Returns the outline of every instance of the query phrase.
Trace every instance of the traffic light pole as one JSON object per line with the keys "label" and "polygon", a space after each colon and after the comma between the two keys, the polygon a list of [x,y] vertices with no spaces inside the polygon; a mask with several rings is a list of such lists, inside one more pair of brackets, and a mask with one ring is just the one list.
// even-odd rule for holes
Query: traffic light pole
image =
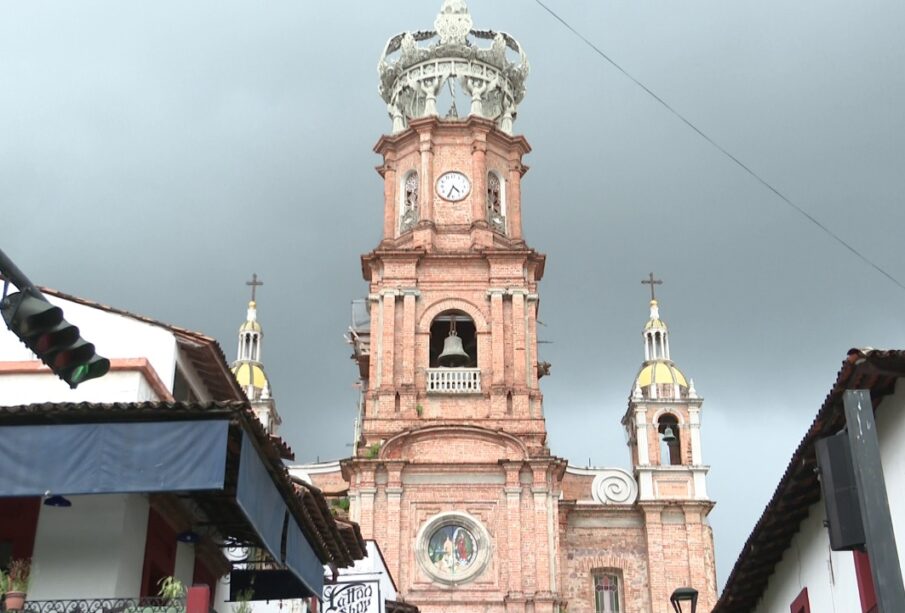
{"label": "traffic light pole", "polygon": [[[3,277],[5,283],[11,283],[17,287],[23,293],[29,293],[36,292],[40,295],[43,296],[40,292],[31,282],[26,276],[4,252],[0,248],[0,273]],[[6,292],[6,287],[4,287],[4,295]]]}
{"label": "traffic light pole", "polygon": [[[81,338],[79,329],[65,320],[61,308],[52,304],[4,252],[0,249],[0,272],[4,280],[2,297],[0,297],[0,313],[8,328],[43,362],[59,377],[73,389],[87,380],[104,376],[110,369],[110,360],[96,354],[95,345]],[[11,283],[17,287],[18,292],[9,295],[8,290]]]}

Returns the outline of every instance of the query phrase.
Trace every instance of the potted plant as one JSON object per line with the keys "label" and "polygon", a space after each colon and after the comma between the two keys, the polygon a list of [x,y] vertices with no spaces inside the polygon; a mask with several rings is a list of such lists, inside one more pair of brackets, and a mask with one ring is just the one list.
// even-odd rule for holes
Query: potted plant
{"label": "potted plant", "polygon": [[185,597],[186,593],[186,589],[183,583],[178,578],[171,576],[162,578],[158,583],[159,589],[158,594],[160,598],[167,600],[177,599]]}
{"label": "potted plant", "polygon": [[24,608],[24,604],[29,582],[30,568],[31,563],[29,559],[16,559],[11,562],[4,581],[6,590],[6,598],[5,605],[7,610],[20,610]]}

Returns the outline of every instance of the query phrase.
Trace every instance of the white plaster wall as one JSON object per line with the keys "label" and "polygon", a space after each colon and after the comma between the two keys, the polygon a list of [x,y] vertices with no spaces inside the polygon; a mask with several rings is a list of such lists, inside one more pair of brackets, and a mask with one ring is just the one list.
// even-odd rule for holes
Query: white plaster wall
{"label": "white plaster wall", "polygon": [[182,582],[184,586],[189,587],[193,585],[195,554],[194,545],[180,542],[177,542],[176,555],[173,576],[177,579]]}
{"label": "white plaster wall", "polygon": [[[48,300],[63,309],[65,320],[79,327],[82,337],[95,345],[98,354],[109,359],[120,358],[147,358],[167,388],[172,392],[177,347],[174,335],[163,328],[98,309],[47,296]],[[90,380],[73,390],[53,375],[3,375],[0,396],[0,405],[53,401],[57,402],[104,401],[118,400],[127,401],[150,399],[150,389],[136,378],[133,385],[126,385],[123,379],[112,373],[98,379]],[[37,359],[5,325],[0,325],[0,362]],[[15,402],[7,400],[8,396],[17,398]]]}
{"label": "white plaster wall", "polygon": [[157,399],[157,395],[147,383],[142,373],[135,371],[120,371],[110,372],[100,379],[91,380],[72,390],[54,374],[49,371],[35,374],[16,374],[0,375],[0,404],[6,406],[39,402],[130,402]]}
{"label": "white plaster wall", "polygon": [[[881,454],[881,459],[898,552],[900,567],[905,563],[905,498],[902,494],[905,490],[905,412],[905,380],[899,378],[894,394],[885,398],[876,411],[877,428]],[[903,572],[903,581],[905,581],[905,572]]]}
{"label": "white plaster wall", "polygon": [[810,508],[810,514],[802,523],[799,530],[769,579],[767,588],[754,613],[789,613],[791,604],[804,587],[808,588],[811,611],[819,612],[856,613],[861,610],[852,552],[830,552],[827,531],[823,526],[825,514],[822,500]]}
{"label": "white plaster wall", "polygon": [[33,600],[120,597],[135,597],[139,596],[143,564],[149,508],[147,498],[141,495],[107,494],[109,495],[71,496],[72,506],[68,508],[41,507],[36,534],[29,597]]}

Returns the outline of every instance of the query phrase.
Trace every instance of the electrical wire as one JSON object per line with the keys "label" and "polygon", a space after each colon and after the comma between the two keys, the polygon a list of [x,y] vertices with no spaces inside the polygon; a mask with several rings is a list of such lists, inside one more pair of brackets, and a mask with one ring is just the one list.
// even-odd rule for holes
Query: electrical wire
{"label": "electrical wire", "polygon": [[792,208],[853,254],[903,290],[905,290],[905,284],[867,257],[800,206],[796,204],[734,155],[704,132],[643,83],[636,78],[540,0],[535,0],[535,2],[600,56],[659,103],[677,118],[757,181],[764,186]]}

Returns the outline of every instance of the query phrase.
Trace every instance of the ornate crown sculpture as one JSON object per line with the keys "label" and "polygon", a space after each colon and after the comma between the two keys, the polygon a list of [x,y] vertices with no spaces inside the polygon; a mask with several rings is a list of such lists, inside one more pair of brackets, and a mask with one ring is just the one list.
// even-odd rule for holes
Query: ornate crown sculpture
{"label": "ornate crown sculpture", "polygon": [[[388,41],[378,64],[379,92],[393,121],[393,134],[405,130],[410,119],[438,115],[437,96],[446,82],[457,81],[464,92],[471,96],[470,114],[495,121],[499,129],[510,134],[518,105],[524,96],[529,66],[526,55],[517,41],[506,33],[472,29],[473,22],[464,0],[445,0],[434,24],[434,31],[404,32],[393,37]],[[488,48],[478,48],[471,39],[492,40]],[[507,49],[518,54],[518,62],[507,59]],[[418,45],[424,41],[436,41],[426,46]]]}

